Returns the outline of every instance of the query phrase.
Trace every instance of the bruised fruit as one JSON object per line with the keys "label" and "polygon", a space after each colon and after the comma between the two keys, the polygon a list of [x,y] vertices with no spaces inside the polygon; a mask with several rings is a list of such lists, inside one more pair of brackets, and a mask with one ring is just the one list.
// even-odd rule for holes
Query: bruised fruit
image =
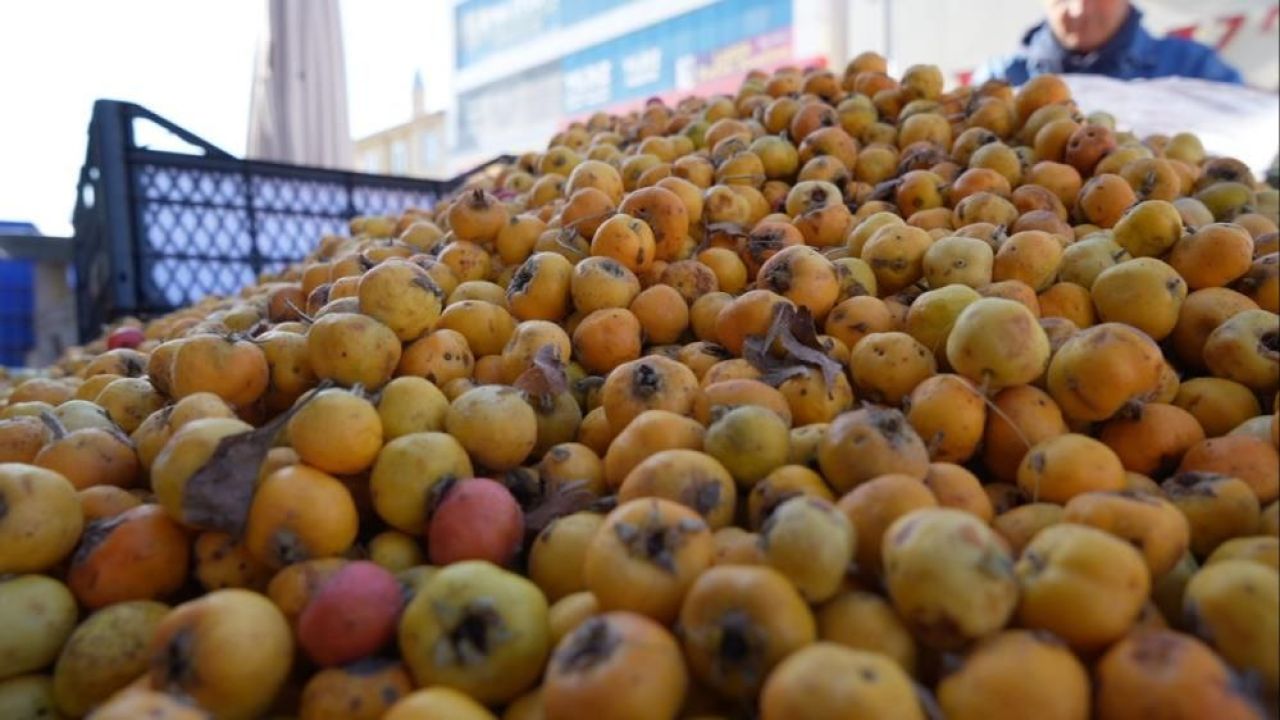
{"label": "bruised fruit", "polygon": [[1078,495],[1065,505],[1063,521],[1095,527],[1128,541],[1143,554],[1152,578],[1159,578],[1174,567],[1188,549],[1190,540],[1190,527],[1185,517],[1174,504],[1155,495],[1131,491],[1091,492]]}
{"label": "bruised fruit", "polygon": [[1274,393],[1280,385],[1280,316],[1267,311],[1250,309],[1236,314],[1227,319],[1212,332],[1205,341],[1203,352],[1204,362],[1215,376],[1236,381],[1259,393]]}
{"label": "bruised fruit", "polygon": [[[657,497],[678,502],[692,509],[704,518],[710,528],[714,530],[731,525],[733,519],[738,491],[733,477],[726,467],[709,454],[685,448],[678,448],[658,451],[635,466],[628,472],[617,492],[617,500],[623,503],[643,497]],[[772,477],[772,472],[752,487],[752,494]]]}
{"label": "bruised fruit", "polygon": [[1178,472],[1202,472],[1219,473],[1240,479],[1252,489],[1260,503],[1268,503],[1280,496],[1280,455],[1273,443],[1248,435],[1228,435],[1228,436],[1203,440],[1190,448],[1183,456]]}

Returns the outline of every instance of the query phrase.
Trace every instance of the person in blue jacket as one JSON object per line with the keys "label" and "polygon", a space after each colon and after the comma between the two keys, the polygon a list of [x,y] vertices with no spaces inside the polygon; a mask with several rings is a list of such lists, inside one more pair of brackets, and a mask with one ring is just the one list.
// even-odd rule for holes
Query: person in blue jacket
{"label": "person in blue jacket", "polygon": [[1191,40],[1175,37],[1154,37],[1141,25],[1142,13],[1127,0],[1046,0],[1046,20],[1030,29],[1013,55],[994,60],[975,74],[977,83],[995,77],[1019,86],[1033,76],[1046,73],[1091,73],[1122,79],[1155,78],[1177,76],[1240,84],[1242,80],[1239,71],[1222,60],[1213,49]]}

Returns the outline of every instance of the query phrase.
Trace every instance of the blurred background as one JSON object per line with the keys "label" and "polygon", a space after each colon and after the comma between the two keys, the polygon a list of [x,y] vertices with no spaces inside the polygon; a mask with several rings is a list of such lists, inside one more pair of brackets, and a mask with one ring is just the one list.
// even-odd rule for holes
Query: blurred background
{"label": "blurred background", "polygon": [[[537,149],[564,123],[599,110],[617,112],[652,98],[733,91],[745,70],[789,64],[842,66],[855,53],[871,49],[888,57],[891,73],[916,63],[936,63],[953,83],[966,83],[986,60],[1013,51],[1025,31],[1045,16],[1041,0],[669,0],[324,0],[286,5],[335,8],[336,36],[322,50],[334,63],[345,106],[324,111],[344,116],[350,148],[340,165],[365,172],[446,177],[503,152]],[[141,104],[239,157],[249,151],[250,111],[271,26],[266,0],[116,0],[48,0],[40,3],[7,4],[0,12],[0,24],[9,30],[0,48],[0,95],[7,110],[0,124],[0,219],[30,221],[46,234],[68,234],[76,177],[84,157],[85,132],[95,98],[115,98]],[[1270,0],[1137,0],[1152,34],[1176,34],[1216,48],[1253,86],[1274,91],[1280,83],[1279,4]]]}

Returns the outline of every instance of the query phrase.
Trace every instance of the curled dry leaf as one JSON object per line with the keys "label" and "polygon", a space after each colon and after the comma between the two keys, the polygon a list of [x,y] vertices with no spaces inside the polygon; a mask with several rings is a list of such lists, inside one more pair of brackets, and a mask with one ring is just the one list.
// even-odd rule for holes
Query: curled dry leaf
{"label": "curled dry leaf", "polygon": [[550,492],[542,496],[538,502],[525,512],[525,521],[526,539],[530,540],[534,538],[548,525],[557,518],[593,508],[597,500],[597,496],[588,489],[586,481],[573,481],[558,485]]}
{"label": "curled dry leaf", "polygon": [[867,199],[869,201],[884,201],[893,199],[898,187],[902,183],[898,177],[890,180],[883,181],[875,185]]}
{"label": "curled dry leaf", "polygon": [[[749,335],[744,343],[743,356],[751,364],[763,373],[763,381],[776,387],[788,379],[805,373],[809,367],[821,370],[826,385],[832,385],[843,371],[842,366],[825,352],[818,337],[812,316],[806,307],[797,309],[787,303],[775,306],[771,323],[765,335]],[[777,345],[782,349],[781,357],[772,350]]]}
{"label": "curled dry leaf", "polygon": [[531,367],[524,371],[512,384],[523,392],[545,412],[550,411],[554,406],[555,398],[568,389],[568,381],[564,365],[555,346],[548,343],[539,348],[534,355]]}
{"label": "curled dry leaf", "polygon": [[735,241],[750,239],[749,231],[740,224],[729,222],[720,222],[706,223],[704,219],[697,221],[702,224],[703,233],[695,251],[695,255],[712,246],[712,241],[718,237],[723,237]]}
{"label": "curled dry leaf", "polygon": [[[300,402],[259,428],[222,439],[206,463],[193,473],[184,487],[182,502],[184,521],[191,526],[204,530],[218,530],[240,538],[246,524],[250,506],[257,487],[259,470],[274,442],[276,435],[289,419],[316,396],[318,392],[312,392]],[[317,390],[322,389],[332,383],[324,383]]]}
{"label": "curled dry leaf", "polygon": [[543,489],[541,481],[537,473],[529,468],[517,467],[506,472],[501,478],[497,478],[507,489],[517,501],[523,511],[527,511],[533,508],[541,501]]}

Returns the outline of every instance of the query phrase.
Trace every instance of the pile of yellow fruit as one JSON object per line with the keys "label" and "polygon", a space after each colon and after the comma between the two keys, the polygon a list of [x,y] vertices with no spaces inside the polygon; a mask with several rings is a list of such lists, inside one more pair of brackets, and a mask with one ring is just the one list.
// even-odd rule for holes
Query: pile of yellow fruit
{"label": "pile of yellow fruit", "polygon": [[1104,114],[1082,115],[1061,78],[1041,75],[1017,90],[997,82],[945,91],[939,68],[919,65],[892,79],[881,56],[861,54],[844,69],[750,73],[735,96],[692,98],[619,116],[598,114],[432,209],[352,219],[348,236],[324,236],[305,260],[240,292],[145,321],[127,320],[47,369],[0,378],[0,718],[403,720],[724,720],[1274,718],[1280,689],[1280,414],[1280,276],[1277,198],[1237,159],[1209,156],[1194,135],[1133,137]]}

